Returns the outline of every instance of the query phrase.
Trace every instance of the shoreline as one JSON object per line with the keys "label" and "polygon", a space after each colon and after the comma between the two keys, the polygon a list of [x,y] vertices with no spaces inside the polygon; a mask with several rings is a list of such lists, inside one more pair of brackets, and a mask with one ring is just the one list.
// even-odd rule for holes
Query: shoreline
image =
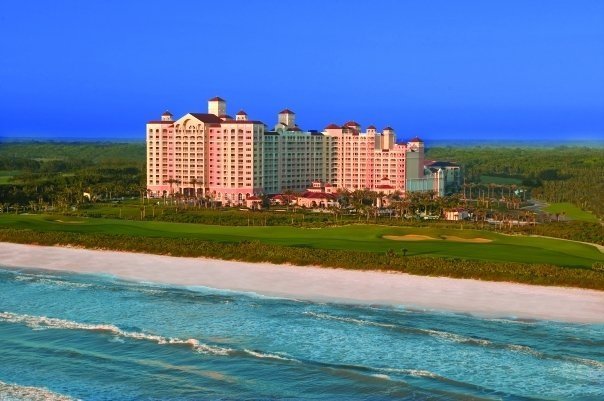
{"label": "shoreline", "polygon": [[363,271],[316,267],[243,262],[204,258],[183,257],[66,247],[43,246],[0,242],[0,267],[41,269],[90,274],[110,274],[125,280],[156,282],[171,285],[198,286],[308,301],[385,305],[403,305],[409,308],[471,314],[482,317],[533,319],[580,323],[604,323],[604,291],[573,288],[544,286],[440,277],[417,276],[396,272]]}

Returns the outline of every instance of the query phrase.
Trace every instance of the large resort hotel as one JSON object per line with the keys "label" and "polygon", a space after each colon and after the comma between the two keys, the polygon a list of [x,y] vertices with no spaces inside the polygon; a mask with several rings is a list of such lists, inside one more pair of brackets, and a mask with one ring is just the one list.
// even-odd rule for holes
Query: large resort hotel
{"label": "large resort hotel", "polygon": [[398,191],[402,195],[412,191],[434,191],[441,196],[445,190],[445,183],[448,172],[443,169],[426,168],[424,161],[424,142],[416,137],[404,143],[397,143],[394,130],[389,126],[380,131],[370,124],[363,133],[358,123],[350,121],[342,125],[330,124],[322,131],[304,131],[296,124],[295,113],[288,109],[282,110],[272,131],[263,122],[250,119],[245,111],[239,111],[234,119],[226,113],[226,100],[216,97],[208,100],[208,113],[189,113],[174,121],[172,114],[166,111],[160,119],[147,122],[147,186],[150,196],[158,197],[179,193],[188,196],[206,197],[224,205],[241,205],[262,195],[275,195],[292,192],[302,192],[310,188],[312,192],[334,193],[340,190],[352,191],[365,189],[388,194]]}

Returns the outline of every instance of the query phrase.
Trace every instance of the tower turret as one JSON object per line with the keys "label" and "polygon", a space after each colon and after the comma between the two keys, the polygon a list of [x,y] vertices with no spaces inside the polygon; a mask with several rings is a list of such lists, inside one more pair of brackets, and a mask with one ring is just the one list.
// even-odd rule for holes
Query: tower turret
{"label": "tower turret", "polygon": [[408,141],[407,145],[406,158],[406,166],[405,166],[407,178],[409,179],[420,178],[424,178],[424,143],[419,137],[415,137]]}
{"label": "tower turret", "polygon": [[248,120],[248,116],[246,112],[242,110],[240,110],[236,115],[236,121],[246,121]]}
{"label": "tower turret", "polygon": [[288,109],[283,109],[278,115],[278,120],[279,124],[282,124],[289,128],[295,127],[295,113],[292,111]]}
{"label": "tower turret", "polygon": [[382,149],[389,150],[393,148],[394,147],[395,137],[394,129],[390,127],[387,127],[383,129],[382,140]]}
{"label": "tower turret", "polygon": [[214,97],[208,101],[208,112],[209,114],[213,114],[217,116],[221,116],[226,115],[226,101],[223,99],[219,97]]}
{"label": "tower turret", "polygon": [[172,121],[173,119],[173,114],[168,111],[165,111],[161,116],[161,121]]}

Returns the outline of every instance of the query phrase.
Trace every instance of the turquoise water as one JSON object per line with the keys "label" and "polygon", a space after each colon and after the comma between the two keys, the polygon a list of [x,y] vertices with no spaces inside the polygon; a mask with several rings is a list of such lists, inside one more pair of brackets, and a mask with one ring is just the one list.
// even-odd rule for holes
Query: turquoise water
{"label": "turquoise water", "polygon": [[292,301],[198,287],[180,287],[123,281],[110,276],[81,275],[33,270],[0,269],[0,400],[25,399],[150,400],[236,400],[240,399],[379,400],[600,400],[604,399],[604,326],[507,319],[483,319],[465,315],[421,311],[400,307],[359,306]]}

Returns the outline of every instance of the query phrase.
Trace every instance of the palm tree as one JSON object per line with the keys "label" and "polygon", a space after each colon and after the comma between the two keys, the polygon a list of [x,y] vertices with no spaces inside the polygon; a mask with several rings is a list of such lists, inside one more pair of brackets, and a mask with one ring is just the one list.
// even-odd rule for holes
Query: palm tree
{"label": "palm tree", "polygon": [[196,189],[197,185],[201,183],[201,181],[195,178],[191,178],[189,182],[189,184],[193,185],[194,193],[195,204],[197,207],[197,201],[198,197]]}
{"label": "palm tree", "polygon": [[177,183],[179,181],[171,177],[167,180],[164,182],[170,185],[170,196],[172,196],[174,195],[173,188],[173,184]]}

